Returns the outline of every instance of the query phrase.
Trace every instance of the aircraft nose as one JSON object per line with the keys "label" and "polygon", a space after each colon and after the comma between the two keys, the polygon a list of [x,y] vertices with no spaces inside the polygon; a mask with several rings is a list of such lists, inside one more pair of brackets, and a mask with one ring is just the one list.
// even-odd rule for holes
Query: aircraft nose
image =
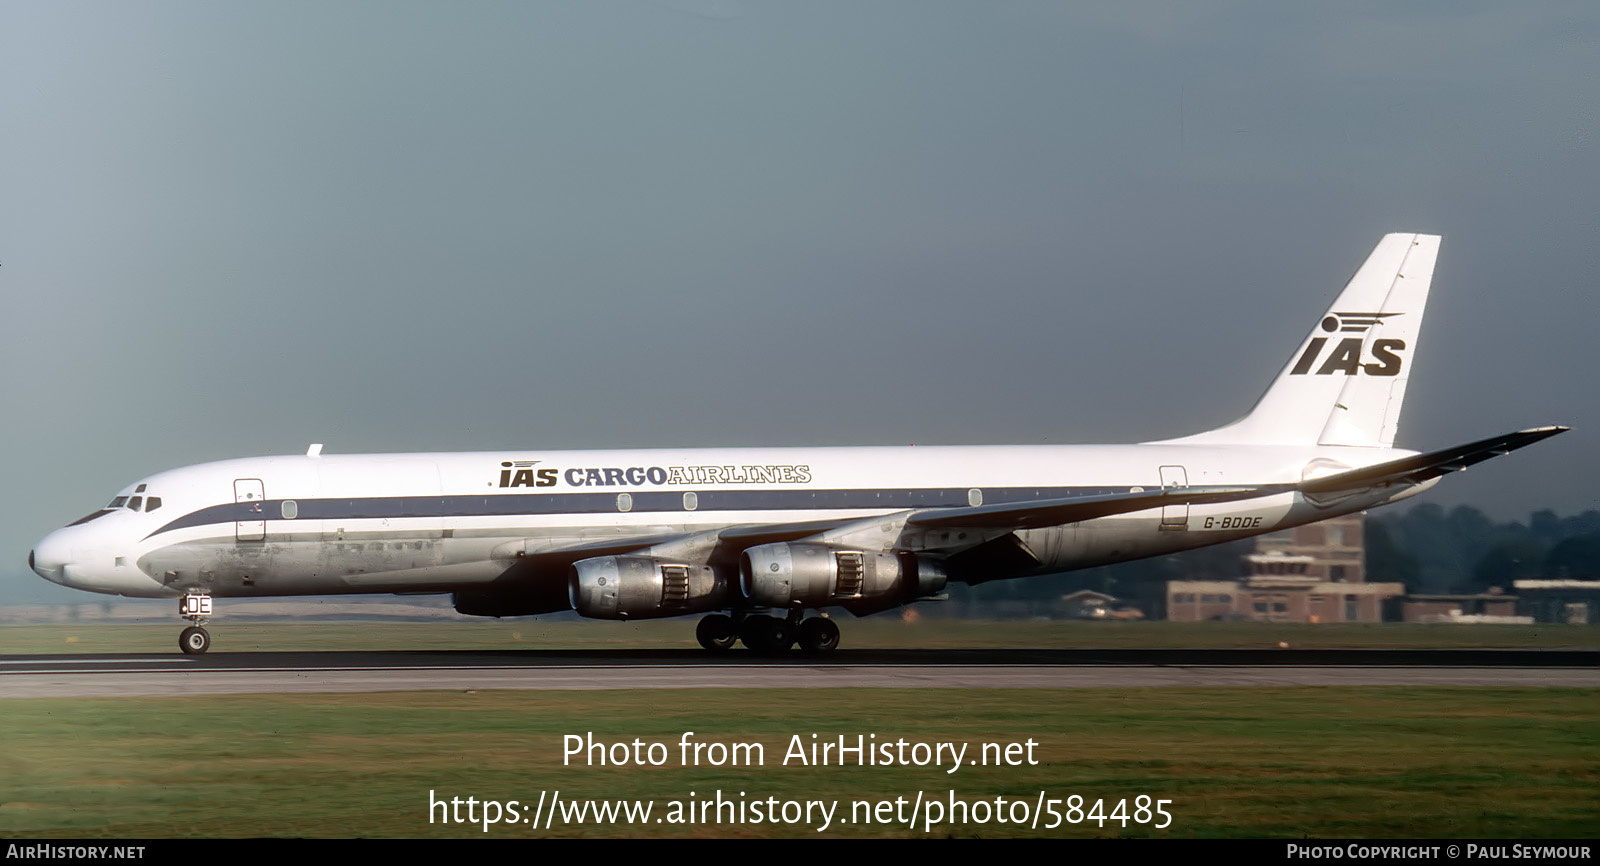
{"label": "aircraft nose", "polygon": [[64,581],[65,566],[72,561],[70,545],[58,532],[48,536],[30,551],[29,560],[30,567],[41,576],[50,581],[60,583]]}

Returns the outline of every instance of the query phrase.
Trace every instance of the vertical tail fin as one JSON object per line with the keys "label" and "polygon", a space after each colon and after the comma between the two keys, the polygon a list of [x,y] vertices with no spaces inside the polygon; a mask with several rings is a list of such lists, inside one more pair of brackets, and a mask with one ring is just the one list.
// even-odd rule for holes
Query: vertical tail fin
{"label": "vertical tail fin", "polygon": [[1435,235],[1391,234],[1384,237],[1247,416],[1227,426],[1169,442],[1216,444],[1308,444],[1392,447],[1394,440],[1441,238]]}

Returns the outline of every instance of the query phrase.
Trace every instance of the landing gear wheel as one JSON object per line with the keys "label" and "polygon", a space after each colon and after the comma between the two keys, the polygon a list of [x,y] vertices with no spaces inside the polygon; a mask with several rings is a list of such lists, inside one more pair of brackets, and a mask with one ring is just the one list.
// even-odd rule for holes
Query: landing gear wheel
{"label": "landing gear wheel", "polygon": [[731,617],[721,614],[713,614],[702,618],[697,626],[696,635],[698,642],[705,649],[717,654],[731,649],[738,638],[737,630]]}
{"label": "landing gear wheel", "polygon": [[837,648],[840,640],[840,631],[837,625],[830,619],[822,617],[814,617],[801,623],[796,632],[796,637],[803,653],[809,656],[829,654]]}
{"label": "landing gear wheel", "polygon": [[179,643],[180,647],[185,654],[194,655],[204,654],[209,648],[211,641],[208,633],[205,629],[197,627],[188,627],[181,632]]}
{"label": "landing gear wheel", "polygon": [[740,630],[740,637],[746,647],[758,653],[768,655],[776,655],[786,652],[794,643],[794,632],[784,620],[769,616],[759,615],[745,618]]}
{"label": "landing gear wheel", "polygon": [[193,624],[180,633],[179,647],[186,655],[195,655],[204,654],[209,648],[211,641],[209,635],[202,626],[206,624],[213,611],[212,597],[202,592],[190,591],[179,599],[179,615]]}

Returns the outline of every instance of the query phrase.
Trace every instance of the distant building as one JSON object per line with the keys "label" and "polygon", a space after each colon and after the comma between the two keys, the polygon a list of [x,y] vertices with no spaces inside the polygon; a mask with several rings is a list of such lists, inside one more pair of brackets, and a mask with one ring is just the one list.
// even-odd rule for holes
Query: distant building
{"label": "distant building", "polygon": [[[1363,583],[1365,579],[1364,544],[1364,514],[1358,513],[1329,519],[1258,537],[1256,541],[1256,552],[1250,560],[1275,554],[1310,558],[1302,575],[1330,583]],[[1258,560],[1269,565],[1273,560]]]}
{"label": "distant building", "polygon": [[1231,581],[1172,581],[1167,584],[1166,617],[1176,621],[1241,620],[1296,622],[1383,622],[1387,601],[1405,594],[1402,583],[1365,583],[1363,515],[1357,513],[1258,537],[1255,551],[1241,558],[1242,577]]}
{"label": "distant building", "polygon": [[1600,620],[1600,581],[1590,580],[1515,580],[1513,584],[1519,599],[1519,612],[1543,623],[1589,624]]}
{"label": "distant building", "polygon": [[1502,594],[1497,588],[1491,588],[1489,592],[1480,594],[1432,595],[1417,594],[1406,597],[1401,604],[1403,620],[1407,622],[1436,623],[1471,623],[1532,624],[1533,618],[1518,614],[1518,596]]}

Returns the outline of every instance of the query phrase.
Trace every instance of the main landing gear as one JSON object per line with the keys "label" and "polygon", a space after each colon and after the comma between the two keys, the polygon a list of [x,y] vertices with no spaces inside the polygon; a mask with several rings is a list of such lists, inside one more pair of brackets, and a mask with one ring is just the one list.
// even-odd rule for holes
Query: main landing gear
{"label": "main landing gear", "polygon": [[179,646],[184,653],[190,655],[204,654],[210,648],[211,640],[209,634],[203,627],[208,621],[212,613],[212,598],[208,595],[191,593],[180,598],[180,615],[194,624],[180,632]]}
{"label": "main landing gear", "polygon": [[711,614],[701,619],[696,630],[697,640],[704,649],[717,653],[730,650],[739,637],[737,626],[731,617],[721,614]]}
{"label": "main landing gear", "polygon": [[766,655],[781,655],[798,643],[804,655],[815,656],[830,653],[836,649],[840,640],[840,630],[834,622],[824,615],[803,620],[803,611],[794,610],[785,618],[766,615],[747,615],[738,619],[722,614],[712,614],[703,618],[697,626],[696,635],[701,646],[711,652],[720,653],[731,649],[736,641],[742,641],[749,650]]}

